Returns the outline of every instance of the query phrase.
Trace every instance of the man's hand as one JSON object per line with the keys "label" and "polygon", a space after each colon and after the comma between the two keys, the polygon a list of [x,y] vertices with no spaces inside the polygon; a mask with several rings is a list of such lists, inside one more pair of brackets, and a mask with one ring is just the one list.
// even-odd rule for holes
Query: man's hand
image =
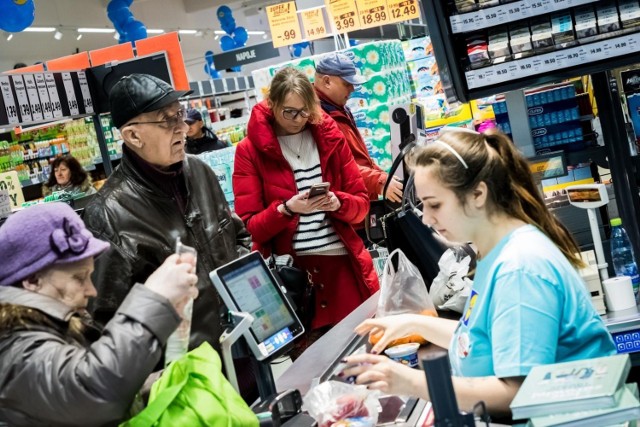
{"label": "man's hand", "polygon": [[398,203],[402,201],[403,191],[403,184],[398,178],[394,176],[389,184],[385,197],[390,201]]}

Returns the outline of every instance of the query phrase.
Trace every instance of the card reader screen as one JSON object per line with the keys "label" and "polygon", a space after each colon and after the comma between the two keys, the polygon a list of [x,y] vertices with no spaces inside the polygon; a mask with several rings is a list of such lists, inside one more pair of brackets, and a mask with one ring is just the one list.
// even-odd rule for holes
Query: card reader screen
{"label": "card reader screen", "polygon": [[571,202],[598,202],[603,201],[600,194],[599,189],[596,188],[592,189],[568,189],[567,194]]}
{"label": "card reader screen", "polygon": [[287,327],[296,322],[282,299],[269,275],[258,259],[248,263],[242,267],[225,275],[224,279],[232,296],[238,305],[241,311],[250,313],[255,319],[251,327],[252,331],[256,337],[258,342],[263,342],[273,336],[272,345],[280,347],[290,335]]}

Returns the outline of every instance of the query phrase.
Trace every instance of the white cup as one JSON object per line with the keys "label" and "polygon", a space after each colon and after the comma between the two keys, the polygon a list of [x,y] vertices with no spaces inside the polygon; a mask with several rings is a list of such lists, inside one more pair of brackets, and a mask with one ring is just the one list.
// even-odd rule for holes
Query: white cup
{"label": "white cup", "polygon": [[602,283],[608,311],[617,311],[624,310],[636,307],[636,303],[632,285],[631,278],[627,276],[619,276],[604,280]]}

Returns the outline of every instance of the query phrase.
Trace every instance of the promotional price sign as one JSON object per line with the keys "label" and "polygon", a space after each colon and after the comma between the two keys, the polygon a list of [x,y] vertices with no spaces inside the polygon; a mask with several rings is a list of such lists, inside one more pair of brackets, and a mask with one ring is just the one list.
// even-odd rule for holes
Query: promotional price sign
{"label": "promotional price sign", "polygon": [[90,91],[85,72],[80,70],[78,73],[78,79],[80,86],[83,99],[84,107],[86,115],[94,112],[92,100]]}
{"label": "promotional price sign", "polygon": [[326,8],[333,23],[336,33],[344,33],[361,29],[361,26],[357,8],[354,0],[325,0]]}
{"label": "promotional price sign", "polygon": [[78,104],[75,93],[71,73],[67,72],[62,73],[62,78],[67,98],[68,105],[70,112],[71,116],[79,115],[79,111]]}
{"label": "promotional price sign", "polygon": [[327,33],[322,8],[317,8],[315,9],[309,9],[301,12],[302,22],[305,38],[308,41],[326,37]]}
{"label": "promotional price sign", "polygon": [[388,11],[390,18],[390,22],[399,22],[419,18],[420,14],[419,6],[417,0],[387,0]]}
{"label": "promotional price sign", "polygon": [[32,113],[33,121],[38,122],[43,120],[43,110],[41,105],[35,80],[34,76],[31,74],[25,74],[23,75],[28,97],[29,101],[30,108]]}
{"label": "promotional price sign", "polygon": [[45,77],[43,73],[34,74],[34,76],[42,108],[44,119],[48,120],[52,120],[53,118],[52,106],[46,84]]}
{"label": "promotional price sign", "polygon": [[27,93],[26,89],[22,75],[11,75],[16,96],[18,100],[18,108],[20,115],[21,123],[27,123],[33,121],[31,110]]}
{"label": "promotional price sign", "polygon": [[51,106],[52,113],[54,118],[59,118],[63,116],[63,112],[55,80],[55,77],[53,73],[45,73],[45,81],[49,95]]}
{"label": "promotional price sign", "polygon": [[8,117],[8,124],[18,124],[19,122],[17,107],[14,100],[11,87],[9,76],[0,76],[0,90],[2,94],[3,99],[6,113]]}
{"label": "promotional price sign", "polygon": [[362,29],[380,26],[389,23],[389,16],[387,8],[387,0],[357,0],[357,5]]}
{"label": "promotional price sign", "polygon": [[25,202],[24,197],[18,176],[17,171],[9,171],[11,172],[0,173],[0,191],[6,191],[12,208],[16,208],[21,207],[24,202]]}
{"label": "promotional price sign", "polygon": [[276,48],[301,42],[303,38],[300,29],[295,1],[288,2],[266,7],[268,21],[272,37],[273,46]]}

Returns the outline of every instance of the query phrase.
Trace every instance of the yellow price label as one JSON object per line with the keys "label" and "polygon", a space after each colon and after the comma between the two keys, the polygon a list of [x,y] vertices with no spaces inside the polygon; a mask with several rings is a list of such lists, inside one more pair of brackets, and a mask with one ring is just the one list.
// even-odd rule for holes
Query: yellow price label
{"label": "yellow price label", "polygon": [[322,8],[316,8],[302,11],[301,14],[305,38],[308,41],[326,37],[327,36],[327,32]]}
{"label": "yellow price label", "polygon": [[417,0],[387,0],[388,11],[390,18],[390,22],[398,22],[405,21],[418,18],[420,17],[420,12]]}
{"label": "yellow price label", "polygon": [[389,16],[387,8],[387,0],[357,0],[357,5],[362,29],[380,26],[389,23]]}
{"label": "yellow price label", "polygon": [[361,26],[355,0],[325,0],[325,4],[330,18],[337,33],[344,33],[361,29]]}
{"label": "yellow price label", "polygon": [[301,42],[303,38],[300,29],[295,2],[292,1],[266,7],[267,16],[272,37],[273,46],[276,48]]}

